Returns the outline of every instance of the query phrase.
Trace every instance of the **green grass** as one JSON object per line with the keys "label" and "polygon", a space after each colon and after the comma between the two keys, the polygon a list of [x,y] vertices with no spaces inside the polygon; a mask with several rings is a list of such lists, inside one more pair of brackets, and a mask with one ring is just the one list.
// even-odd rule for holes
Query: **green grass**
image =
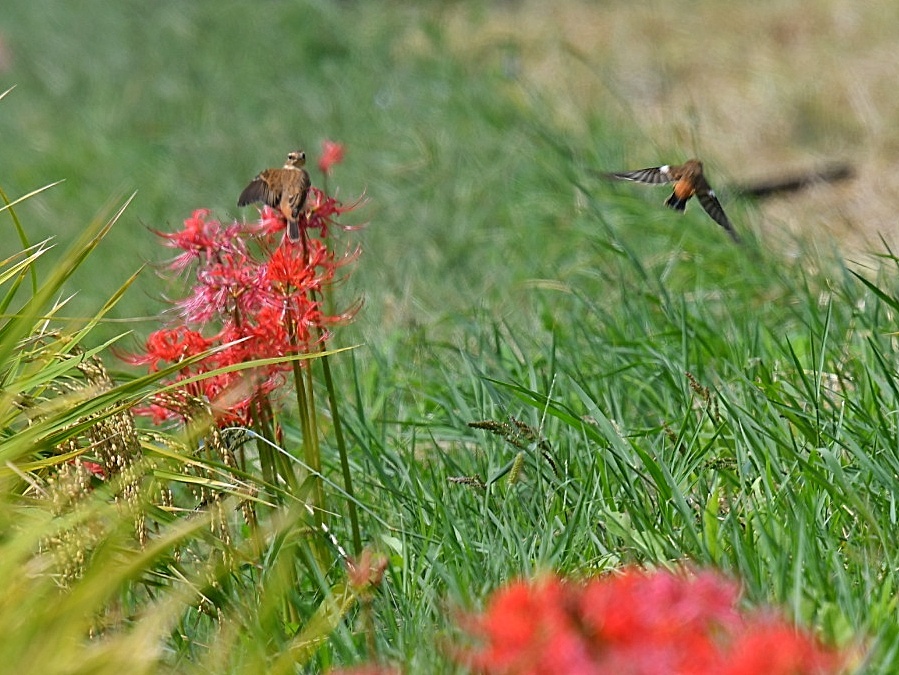
{"label": "green grass", "polygon": [[[552,568],[580,576],[630,563],[665,566],[686,560],[721,568],[743,580],[750,603],[774,602],[831,641],[871,647],[870,672],[893,672],[899,662],[895,591],[899,561],[893,541],[899,494],[899,392],[895,346],[897,260],[855,276],[841,258],[793,241],[795,256],[781,255],[784,241],[755,235],[758,214],[752,204],[725,203],[748,244],[737,248],[693,203],[683,218],[661,207],[664,191],[598,183],[588,169],[618,167],[634,131],[584,109],[579,133],[556,124],[553,98],[504,71],[502,50],[460,60],[448,47],[441,7],[379,3],[142,3],[12,3],[0,16],[0,29],[16,60],[3,80],[18,87],[0,103],[0,135],[5,157],[0,186],[12,198],[63,177],[66,182],[15,209],[32,242],[52,234],[67,245],[104,205],[136,189],[139,193],[96,251],[61,288],[80,293],[69,314],[90,317],[145,260],[166,257],[146,228],[170,229],[199,207],[242,218],[234,204],[244,182],[300,142],[314,153],[324,137],[344,141],[348,155],[331,180],[346,201],[364,192],[369,203],[353,216],[369,227],[339,236],[364,247],[342,297],[367,299],[354,325],[337,333],[336,343],[362,346],[333,358],[366,542],[390,556],[390,566],[371,607],[378,656],[417,673],[451,669],[438,646],[458,635],[458,610],[477,608],[489,592],[511,578]],[[9,478],[2,520],[3,576],[20,580],[16,595],[29,603],[0,605],[9,672],[43,662],[44,672],[258,672],[297,644],[294,637],[342,581],[339,564],[290,588],[282,569],[303,556],[303,537],[273,516],[265,524],[271,548],[260,555],[243,530],[234,545],[247,567],[207,569],[174,554],[225,550],[187,520],[156,513],[158,549],[138,552],[123,533],[98,554],[70,604],[54,608],[55,586],[21,573],[52,523],[21,482]],[[306,667],[312,669],[367,659],[364,611],[346,614]],[[21,416],[5,425],[0,457],[47,459],[65,421],[103,408],[89,398],[64,419],[51,417],[37,447],[26,445]],[[13,368],[20,338],[40,325],[32,311],[0,331],[5,382],[23,382],[52,399],[30,371]],[[166,288],[145,272],[110,312],[117,317],[156,315]],[[81,638],[112,595],[126,626],[99,647]],[[343,510],[339,462],[325,427],[325,472],[334,509]],[[507,440],[468,423],[525,423],[536,435]],[[99,324],[80,339],[89,348],[124,330],[121,324]],[[144,445],[156,472],[177,470],[157,447]],[[282,417],[289,449],[300,443],[289,409]],[[66,258],[51,251],[38,268],[43,279]],[[348,523],[334,518],[334,536],[347,547],[351,539]],[[67,628],[57,640],[40,629],[51,618]],[[122,399],[145,392],[123,374]],[[54,278],[42,296],[43,306],[63,292]],[[291,626],[281,622],[285,602],[301,614]],[[0,246],[4,258],[20,249],[11,235]],[[143,337],[158,323],[125,323]],[[222,610],[222,629],[206,615],[211,606]],[[92,507],[111,520],[102,493]],[[192,589],[212,597],[200,611]],[[449,479],[477,479],[485,488]]]}

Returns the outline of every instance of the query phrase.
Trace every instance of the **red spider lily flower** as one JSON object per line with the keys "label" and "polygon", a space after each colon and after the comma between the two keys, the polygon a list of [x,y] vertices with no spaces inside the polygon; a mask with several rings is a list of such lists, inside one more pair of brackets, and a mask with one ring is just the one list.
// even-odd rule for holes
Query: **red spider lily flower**
{"label": "red spider lily flower", "polygon": [[105,468],[102,464],[90,460],[86,460],[79,456],[70,460],[65,464],[76,468],[76,470],[80,468],[95,478],[101,481],[104,481],[109,477]]}
{"label": "red spider lily flower", "polygon": [[484,646],[457,655],[478,673],[507,675],[584,674],[624,673],[633,675],[824,675],[840,672],[848,656],[827,647],[771,612],[741,612],[738,608],[740,594],[738,585],[714,572],[652,572],[630,569],[578,584],[552,576],[532,582],[516,581],[493,595],[484,614],[468,621],[470,629],[484,640]]}
{"label": "red spider lily flower", "polygon": [[196,274],[196,282],[189,297],[175,303],[179,310],[184,321],[190,324],[203,324],[216,317],[232,316],[236,313],[240,315],[250,315],[265,304],[268,292],[259,273],[259,265],[246,254],[237,252],[229,252],[216,255],[216,259],[200,267]]}
{"label": "red spider lily flower", "polygon": [[361,199],[349,205],[345,206],[333,198],[313,186],[309,191],[306,204],[307,208],[300,220],[300,229],[318,229],[323,238],[327,237],[328,227],[338,224],[336,220],[343,213],[353,210],[361,203]]}
{"label": "red spider lily flower", "polygon": [[125,357],[126,361],[134,365],[148,365],[150,372],[154,372],[166,363],[174,364],[192,356],[196,356],[208,350],[213,346],[213,342],[203,337],[200,333],[182,325],[171,328],[161,329],[150,334],[145,343],[145,350],[144,354],[129,355]]}
{"label": "red spider lily flower", "polygon": [[106,480],[107,476],[107,472],[103,465],[97,462],[82,459],[81,464],[89,473],[102,480]]}
{"label": "red spider lily flower", "polygon": [[283,246],[274,251],[263,271],[265,281],[280,293],[290,295],[295,291],[320,290],[323,281],[330,280],[333,276],[334,266],[332,253],[318,240],[309,240],[304,250],[298,246]]}
{"label": "red spider lily flower", "polygon": [[830,673],[839,672],[844,660],[837,653],[828,649],[813,638],[801,632],[775,616],[758,618],[737,635],[730,649],[727,663],[722,664],[721,675],[753,675],[764,673],[797,675]]}
{"label": "red spider lily flower", "polygon": [[286,221],[282,213],[266,205],[261,208],[260,215],[259,228],[262,234],[269,235],[283,232],[287,226]]}
{"label": "red spider lily flower", "polygon": [[537,675],[557,673],[588,673],[590,665],[589,643],[580,636],[575,614],[569,611],[569,589],[563,581],[555,577],[548,577],[532,583],[516,581],[495,595],[479,624],[480,632],[487,638],[488,646],[469,660],[471,664],[478,672],[493,673],[527,673]]}
{"label": "red spider lily flower", "polygon": [[152,230],[163,239],[166,246],[180,249],[185,252],[176,257],[170,264],[171,269],[182,270],[193,262],[200,260],[209,260],[212,256],[220,254],[242,244],[242,240],[238,236],[243,226],[238,222],[226,227],[218,221],[209,219],[209,209],[198,209],[193,212],[192,216],[184,221],[184,229],[178,232],[166,233]]}
{"label": "red spider lily flower", "polygon": [[342,144],[325,139],[322,143],[322,152],[318,162],[318,166],[321,172],[326,175],[330,175],[331,170],[333,166],[339,163],[343,160],[344,152],[344,147]]}
{"label": "red spider lily flower", "polygon": [[386,556],[374,553],[371,548],[364,548],[358,557],[347,559],[346,564],[348,581],[351,589],[358,595],[365,596],[374,588],[380,585],[389,562]]}

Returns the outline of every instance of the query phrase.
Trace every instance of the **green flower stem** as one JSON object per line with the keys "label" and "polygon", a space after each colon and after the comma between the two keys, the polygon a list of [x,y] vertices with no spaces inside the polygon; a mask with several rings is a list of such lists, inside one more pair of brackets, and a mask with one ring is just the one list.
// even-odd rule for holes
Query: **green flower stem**
{"label": "green flower stem", "polygon": [[328,394],[329,405],[333,421],[335,438],[340,458],[345,490],[348,496],[348,509],[352,533],[354,554],[359,555],[362,550],[362,545],[356,504],[352,482],[352,478],[337,400],[336,393],[331,372],[328,355],[322,355],[321,361],[325,383]]}
{"label": "green flower stem", "polygon": [[[309,472],[308,480],[311,488],[309,494],[309,504],[312,510],[317,533],[322,532],[326,514],[323,484],[321,476],[321,457],[315,420],[314,399],[311,375],[308,367],[304,378],[302,365],[297,361],[293,361],[293,370],[303,441],[303,458]],[[316,535],[312,548],[318,564],[323,569],[327,569],[327,552],[320,540]]]}

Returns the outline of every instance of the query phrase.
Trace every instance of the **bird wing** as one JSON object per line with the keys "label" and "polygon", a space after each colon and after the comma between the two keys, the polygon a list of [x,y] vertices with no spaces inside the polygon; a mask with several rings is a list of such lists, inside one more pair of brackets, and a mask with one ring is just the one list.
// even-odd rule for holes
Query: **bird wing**
{"label": "bird wing", "polygon": [[697,190],[696,196],[700,204],[707,213],[712,219],[726,230],[734,241],[739,242],[739,238],[716,196],[713,190],[709,189]]}
{"label": "bird wing", "polygon": [[650,184],[660,184],[673,182],[677,179],[671,173],[668,166],[647,168],[629,172],[613,173],[609,174],[610,177],[618,179],[627,180]]}
{"label": "bird wing", "polygon": [[261,202],[273,208],[277,208],[279,204],[281,196],[280,191],[272,190],[269,181],[266,180],[266,171],[256,176],[242,192],[239,197],[238,202],[238,206],[244,206],[254,202]]}

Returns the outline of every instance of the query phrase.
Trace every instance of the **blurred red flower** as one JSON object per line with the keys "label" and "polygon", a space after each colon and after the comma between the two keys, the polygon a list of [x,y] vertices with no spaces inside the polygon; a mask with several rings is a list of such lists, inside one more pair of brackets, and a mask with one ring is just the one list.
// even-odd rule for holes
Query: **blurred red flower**
{"label": "blurred red flower", "polygon": [[819,643],[815,638],[794,628],[788,621],[770,612],[740,612],[738,584],[714,572],[650,572],[632,568],[579,584],[551,576],[532,581],[516,581],[493,594],[484,613],[469,620],[469,630],[483,641],[483,646],[459,653],[460,659],[477,672],[508,675],[577,674],[674,675],[822,675],[840,672],[846,656]]}
{"label": "blurred red flower", "polygon": [[329,175],[333,166],[339,163],[343,160],[344,152],[344,147],[342,144],[325,139],[322,143],[322,152],[318,164],[320,170],[324,175]]}

